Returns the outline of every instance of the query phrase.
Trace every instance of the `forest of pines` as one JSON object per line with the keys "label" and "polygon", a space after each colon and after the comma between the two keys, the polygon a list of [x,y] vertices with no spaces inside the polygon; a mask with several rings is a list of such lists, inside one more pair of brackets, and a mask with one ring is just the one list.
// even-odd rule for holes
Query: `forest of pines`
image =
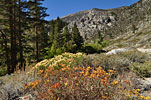
{"label": "forest of pines", "polygon": [[[68,32],[67,24],[63,22],[58,18],[54,21],[49,22],[45,20],[45,17],[49,15],[46,12],[47,8],[43,7],[42,6],[42,0],[1,0],[0,3],[0,67],[6,68],[7,73],[10,74],[14,72],[17,65],[20,69],[25,70],[25,63],[26,61],[33,62],[37,62],[45,58],[49,58],[62,53],[65,52],[75,52],[78,50],[80,50],[83,42],[82,37],[81,37],[77,27],[75,23],[73,29],[72,34]],[[46,26],[50,25],[50,31],[49,33]],[[64,28],[63,34],[62,32],[61,32],[63,29]]]}
{"label": "forest of pines", "polygon": [[1,0],[0,3],[0,68],[1,72],[0,76],[2,75],[9,74],[13,73],[16,69],[17,68],[23,70],[25,70],[26,62],[30,63],[37,62],[42,61],[40,60],[51,58],[57,55],[61,54],[65,52],[69,52],[73,53],[80,52],[90,53],[99,52],[102,48],[101,43],[103,38],[99,36],[100,40],[95,43],[87,44],[84,43],[84,40],[80,34],[78,27],[75,22],[71,30],[68,27],[68,23],[64,22],[58,17],[57,19],[49,21],[45,20],[45,17],[49,16],[46,12],[47,8],[43,7],[43,1],[45,0]]}

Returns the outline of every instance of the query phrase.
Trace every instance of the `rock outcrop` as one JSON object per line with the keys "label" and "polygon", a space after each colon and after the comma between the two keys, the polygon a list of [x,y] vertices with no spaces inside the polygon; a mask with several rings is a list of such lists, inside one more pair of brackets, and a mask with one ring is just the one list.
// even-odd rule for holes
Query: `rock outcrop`
{"label": "rock outcrop", "polygon": [[107,30],[109,26],[110,28],[114,22],[115,24],[116,20],[116,13],[115,15],[112,11],[108,10],[102,10],[94,8],[95,9],[90,10],[82,11],[75,14],[70,15],[62,18],[63,21],[70,23],[69,26],[70,27],[72,27],[74,24],[75,23],[77,24],[81,34],[85,39],[87,39],[91,38],[96,35],[99,30]]}
{"label": "rock outcrop", "polygon": [[90,10],[80,11],[80,12],[62,17],[62,20],[69,23],[69,24],[70,31],[74,23],[76,23],[78,26],[80,32],[84,39],[89,42],[93,41],[97,37],[98,33],[99,30],[105,39],[113,39],[113,40],[116,46],[118,43],[125,44],[127,45],[125,46],[144,47],[151,47],[150,43],[151,43],[151,18],[151,0],[141,0],[136,3],[130,6],[128,6],[112,9],[106,9],[104,10],[95,8]]}

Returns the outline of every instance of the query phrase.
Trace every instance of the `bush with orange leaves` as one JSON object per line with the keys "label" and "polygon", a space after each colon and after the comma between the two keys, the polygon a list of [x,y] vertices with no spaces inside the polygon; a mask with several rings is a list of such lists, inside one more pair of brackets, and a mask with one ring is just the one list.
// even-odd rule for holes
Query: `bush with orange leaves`
{"label": "bush with orange leaves", "polygon": [[[117,72],[113,70],[109,70],[105,71],[102,67],[92,68],[88,66],[88,67],[71,66],[70,64],[65,64],[64,62],[60,62],[58,67],[57,68],[51,65],[45,69],[40,69],[38,75],[40,79],[33,82],[29,84],[25,85],[26,90],[37,91],[38,94],[36,98],[39,100],[43,99],[44,100],[106,100],[104,99],[111,100],[124,100],[137,99],[135,100],[142,99],[149,99],[149,97],[146,97],[139,95],[138,91],[132,91],[126,90],[123,86],[123,84],[127,84],[119,80],[114,80],[113,75]],[[70,59],[66,59],[67,61]],[[76,59],[78,58],[77,56]]]}

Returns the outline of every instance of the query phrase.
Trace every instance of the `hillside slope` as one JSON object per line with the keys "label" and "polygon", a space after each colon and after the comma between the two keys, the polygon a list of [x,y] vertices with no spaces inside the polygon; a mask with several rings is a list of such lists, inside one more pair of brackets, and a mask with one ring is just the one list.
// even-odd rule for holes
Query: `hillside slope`
{"label": "hillside slope", "polygon": [[69,27],[70,29],[74,22],[75,23],[77,24],[81,34],[84,38],[86,41],[91,42],[91,40],[94,40],[97,36],[98,31],[101,31],[102,35],[106,38],[104,39],[113,39],[112,45],[115,45],[115,47],[129,46],[138,47],[147,47],[145,48],[151,47],[151,22],[151,9],[150,4],[151,6],[151,0],[141,0],[136,3],[128,7],[128,6],[113,9],[109,9],[105,10],[95,8],[90,10],[83,11],[63,17],[62,20],[69,23]]}

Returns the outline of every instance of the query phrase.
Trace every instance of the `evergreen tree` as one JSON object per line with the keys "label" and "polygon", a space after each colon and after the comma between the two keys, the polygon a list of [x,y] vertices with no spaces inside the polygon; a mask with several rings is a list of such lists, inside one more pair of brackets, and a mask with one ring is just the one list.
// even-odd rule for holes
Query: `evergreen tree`
{"label": "evergreen tree", "polygon": [[67,45],[68,43],[71,39],[71,35],[68,30],[68,28],[69,27],[65,26],[63,34],[63,41],[64,45]]}
{"label": "evergreen tree", "polygon": [[5,62],[7,66],[7,70],[8,72],[6,73],[10,73],[10,58],[9,54],[8,41],[9,43],[8,36],[10,34],[6,33],[9,31],[7,27],[6,29],[6,25],[8,28],[8,16],[7,18],[5,17],[9,15],[8,14],[6,7],[7,6],[5,2],[5,0],[1,0],[0,3],[0,52],[1,50],[0,55],[0,66],[4,66],[3,62],[4,64]]}
{"label": "evergreen tree", "polygon": [[35,42],[35,51],[34,49],[35,53],[35,58],[38,62],[39,60],[39,50],[40,52],[39,48],[40,50],[39,45],[39,37],[40,35],[38,34],[42,34],[39,32],[41,32],[40,28],[43,26],[40,26],[45,24],[41,24],[47,22],[43,19],[47,16],[49,15],[47,13],[46,15],[46,10],[47,8],[40,6],[43,4],[41,2],[45,0],[31,0],[33,1],[29,1],[30,13],[31,19],[31,23],[34,23],[30,26],[34,29],[34,33],[35,37],[34,35],[35,40],[34,38]]}
{"label": "evergreen tree", "polygon": [[[0,60],[0,64],[1,66],[1,62],[6,64],[7,66],[7,73],[9,74],[13,73],[16,68],[16,64],[20,64],[20,69],[24,68],[25,69],[24,63],[27,56],[31,53],[29,49],[31,42],[30,38],[30,34],[28,34],[29,30],[29,26],[31,29],[35,28],[35,27],[31,27],[32,25],[31,26],[31,21],[29,21],[29,17],[31,15],[30,20],[32,17],[32,21],[38,30],[36,30],[37,34],[39,30],[40,31],[43,32],[44,29],[44,24],[42,23],[46,22],[43,20],[46,15],[44,12],[47,10],[44,8],[40,8],[40,7],[33,10],[37,13],[36,14],[30,13],[30,15],[29,14],[28,12],[31,11],[32,6],[33,7],[35,7],[35,2],[31,1],[27,2],[27,0],[1,0],[0,3],[0,44],[0,56],[1,54]],[[37,4],[38,5],[42,4],[38,2],[41,0],[37,0]],[[41,41],[44,41],[44,39],[39,40]],[[32,15],[38,15],[36,17]],[[41,34],[44,34],[40,36],[42,36],[45,34],[43,33]],[[41,11],[41,13],[37,12],[40,11]],[[41,24],[43,27],[40,27]],[[28,9],[29,6],[30,9]],[[41,42],[43,43],[45,42]],[[40,44],[42,45],[44,44]],[[43,48],[42,46],[41,48]]]}
{"label": "evergreen tree", "polygon": [[54,34],[54,40],[56,43],[56,48],[61,48],[62,46],[62,41],[63,43],[62,38],[62,33],[61,35],[62,30],[65,25],[63,21],[62,21],[58,16],[56,21],[55,21]]}
{"label": "evergreen tree", "polygon": [[25,71],[25,57],[24,57],[26,52],[25,48],[27,44],[27,40],[29,39],[25,38],[25,35],[28,35],[24,33],[27,31],[25,30],[29,29],[28,23],[29,19],[29,12],[27,11],[28,9],[28,5],[27,7],[28,2],[25,0],[17,0],[17,12],[16,19],[17,23],[16,28],[18,43],[18,50],[17,50],[19,54],[18,61],[20,63],[19,65],[19,69],[24,69]]}
{"label": "evergreen tree", "polygon": [[40,42],[39,46],[40,50],[40,59],[39,57],[40,60],[44,59],[45,54],[46,56],[46,52],[45,48],[50,47],[49,44],[50,46],[49,41],[48,29],[44,24],[42,28],[41,26],[41,32],[39,40]]}
{"label": "evergreen tree", "polygon": [[80,34],[79,29],[77,27],[76,23],[75,23],[72,29],[72,38],[76,45],[76,50],[75,48],[76,53],[78,51],[82,48],[83,43],[83,39],[81,35]]}
{"label": "evergreen tree", "polygon": [[52,44],[54,39],[54,31],[55,23],[52,19],[52,21],[50,21],[50,27],[49,38],[49,42],[50,48]]}

